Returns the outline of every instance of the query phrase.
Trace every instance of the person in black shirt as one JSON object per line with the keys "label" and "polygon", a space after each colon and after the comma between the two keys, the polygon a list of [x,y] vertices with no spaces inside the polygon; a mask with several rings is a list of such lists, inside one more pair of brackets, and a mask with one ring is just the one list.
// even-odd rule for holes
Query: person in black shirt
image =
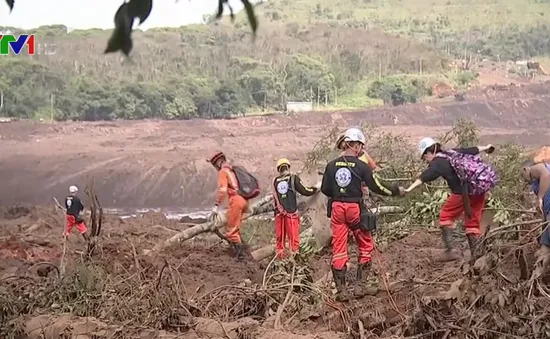
{"label": "person in black shirt", "polygon": [[284,258],[285,254],[285,242],[287,237],[288,239],[291,256],[296,254],[299,250],[300,242],[299,234],[300,228],[300,218],[298,212],[298,206],[296,192],[304,196],[312,196],[319,190],[315,187],[307,187],[303,185],[300,177],[296,174],[290,173],[290,163],[288,159],[282,158],[277,161],[276,168],[279,174],[273,181],[272,187],[275,210],[276,253],[279,258]]}
{"label": "person in black shirt", "polygon": [[[429,162],[429,166],[412,185],[405,190],[407,193],[411,191],[422,184],[433,181],[441,177],[446,181],[451,191],[450,195],[442,206],[439,219],[439,224],[442,231],[442,237],[445,248],[445,255],[443,260],[450,261],[460,258],[453,250],[452,240],[453,226],[456,220],[466,211],[465,224],[466,233],[473,258],[478,240],[481,234],[480,227],[483,209],[485,204],[485,195],[472,195],[463,194],[464,187],[459,177],[451,165],[450,161],[445,157],[441,156],[444,151],[441,145],[431,138],[425,138],[420,141],[418,147],[419,153],[424,161]],[[482,152],[491,151],[495,149],[492,145],[464,148],[457,148],[452,150],[460,153],[476,155]],[[465,209],[464,199],[466,195],[468,196],[469,204]]]}
{"label": "person in black shirt", "polygon": [[84,207],[81,201],[77,195],[78,190],[77,186],[69,186],[69,196],[65,199],[66,217],[66,230],[64,234],[64,238],[68,237],[71,232],[73,227],[76,225],[77,230],[79,231],[86,241],[88,240],[87,229],[83,219],[80,217],[80,213],[83,211]]}
{"label": "person in black shirt", "polygon": [[362,205],[363,197],[362,182],[374,193],[387,196],[404,195],[404,189],[400,187],[388,188],[380,183],[373,175],[372,169],[363,161],[358,158],[365,143],[364,135],[359,129],[351,128],[346,131],[344,141],[344,152],[337,158],[328,163],[323,175],[321,190],[323,194],[329,198],[328,209],[331,220],[332,238],[332,273],[338,292],[337,299],[343,301],[348,299],[347,291],[345,290],[347,265],[349,259],[347,245],[349,230],[352,230],[358,246],[358,256],[357,281],[361,282],[367,275],[371,267],[371,253],[374,247],[371,231],[375,229],[375,217]]}

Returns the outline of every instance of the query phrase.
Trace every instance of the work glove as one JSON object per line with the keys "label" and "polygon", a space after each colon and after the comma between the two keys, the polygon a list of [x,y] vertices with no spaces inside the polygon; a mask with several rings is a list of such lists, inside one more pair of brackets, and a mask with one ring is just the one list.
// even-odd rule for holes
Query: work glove
{"label": "work glove", "polygon": [[218,206],[214,206],[208,218],[209,221],[211,222],[217,220],[219,215],[218,210]]}

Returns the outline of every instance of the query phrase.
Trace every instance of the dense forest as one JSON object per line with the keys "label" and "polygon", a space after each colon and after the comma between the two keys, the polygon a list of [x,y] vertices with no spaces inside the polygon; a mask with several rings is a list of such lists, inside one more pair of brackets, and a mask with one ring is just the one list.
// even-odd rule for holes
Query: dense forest
{"label": "dense forest", "polygon": [[[287,101],[313,101],[333,106],[362,107],[378,102],[412,102],[431,94],[431,86],[436,82],[447,82],[457,86],[466,86],[476,75],[468,72],[448,72],[450,61],[466,52],[500,60],[512,60],[550,54],[550,26],[536,21],[536,10],[549,9],[549,3],[531,3],[524,5],[532,11],[514,14],[507,24],[487,20],[485,26],[472,18],[470,27],[456,20],[456,15],[436,13],[439,7],[424,10],[431,15],[396,12],[395,16],[388,15],[386,5],[372,0],[346,0],[345,5],[332,6],[317,4],[311,0],[276,0],[256,5],[261,25],[254,42],[244,19],[239,16],[233,26],[223,20],[216,24],[209,15],[204,18],[206,24],[134,32],[135,47],[130,60],[118,55],[101,54],[111,32],[100,30],[76,30],[69,32],[65,26],[46,26],[27,32],[36,34],[39,54],[32,56],[9,56],[0,58],[0,89],[3,100],[0,116],[41,119],[74,120],[94,120],[160,118],[164,119],[221,118],[268,110],[283,110]],[[535,15],[529,24],[518,20],[518,14],[531,15],[533,10]],[[397,3],[421,3],[422,0],[404,0]],[[5,27],[0,29],[21,33],[17,29]],[[345,10],[357,7],[355,13]]]}

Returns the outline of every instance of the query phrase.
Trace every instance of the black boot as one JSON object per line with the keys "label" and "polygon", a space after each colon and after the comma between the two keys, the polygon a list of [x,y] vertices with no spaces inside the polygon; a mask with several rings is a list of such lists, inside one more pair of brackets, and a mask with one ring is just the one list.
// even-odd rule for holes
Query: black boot
{"label": "black boot", "polygon": [[375,286],[371,286],[368,282],[372,268],[372,264],[373,263],[369,262],[364,264],[358,264],[357,270],[356,283],[353,291],[356,298],[360,298],[369,295],[376,295],[379,289]]}
{"label": "black boot", "polygon": [[454,251],[453,246],[453,242],[452,238],[454,231],[452,228],[448,227],[441,227],[442,237],[445,249],[444,255],[442,259],[442,261],[451,261],[458,260],[459,258],[458,254]]}
{"label": "black boot", "polygon": [[372,263],[370,262],[363,264],[358,264],[357,268],[357,272],[356,279],[358,283],[363,282],[367,279],[369,275],[372,268]]}
{"label": "black boot", "polygon": [[479,249],[480,241],[480,237],[473,234],[468,234],[467,236],[467,240],[469,245],[471,256],[471,260],[470,258],[471,263],[475,263],[480,254],[480,247]]}
{"label": "black boot", "polygon": [[339,301],[345,301],[349,300],[349,297],[347,293],[346,286],[346,277],[347,269],[345,266],[343,269],[339,270],[332,268],[333,279],[335,283],[337,290],[336,300]]}
{"label": "black boot", "polygon": [[245,253],[244,245],[241,243],[237,243],[239,244],[235,244],[236,254],[236,260],[240,262],[244,261],[245,257]]}

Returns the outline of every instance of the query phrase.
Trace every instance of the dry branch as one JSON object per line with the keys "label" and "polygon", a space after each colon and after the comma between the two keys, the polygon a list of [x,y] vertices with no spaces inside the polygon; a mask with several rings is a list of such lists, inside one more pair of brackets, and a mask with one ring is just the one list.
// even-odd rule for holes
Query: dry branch
{"label": "dry branch", "polygon": [[[62,255],[60,261],[59,272],[58,276],[62,279],[65,273],[65,260],[67,245],[67,237],[65,236],[67,231],[66,227],[67,227],[66,223],[65,222],[63,236],[64,234],[63,240]],[[54,196],[53,199],[56,205],[56,209],[61,211],[64,215],[66,212],[66,210],[59,202]]]}

